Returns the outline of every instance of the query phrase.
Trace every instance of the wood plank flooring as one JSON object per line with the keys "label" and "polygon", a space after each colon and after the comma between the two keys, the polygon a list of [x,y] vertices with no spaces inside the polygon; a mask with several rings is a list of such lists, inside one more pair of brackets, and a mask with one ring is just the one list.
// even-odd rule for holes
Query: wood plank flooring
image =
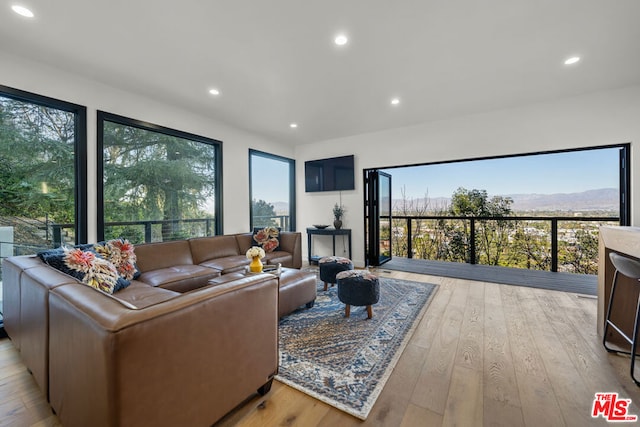
{"label": "wood plank flooring", "polygon": [[[617,392],[622,397],[632,399],[630,413],[640,415],[640,390],[629,378],[629,359],[624,356],[610,355],[602,347],[596,331],[596,299],[563,292],[393,271],[389,273],[378,271],[380,276],[440,284],[437,292],[367,420],[363,422],[276,381],[266,397],[254,396],[217,423],[216,427],[241,426],[247,427],[280,426],[488,426],[569,426],[608,425],[603,418],[590,418],[595,392]],[[0,342],[0,426],[60,426],[50,409],[8,338]]]}

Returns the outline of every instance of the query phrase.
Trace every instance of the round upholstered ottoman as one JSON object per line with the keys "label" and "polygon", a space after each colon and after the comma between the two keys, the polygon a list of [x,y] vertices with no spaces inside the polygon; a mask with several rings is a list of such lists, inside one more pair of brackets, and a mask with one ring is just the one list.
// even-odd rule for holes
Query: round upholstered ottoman
{"label": "round upholstered ottoman", "polygon": [[353,270],[354,268],[352,261],[348,258],[333,256],[328,256],[320,259],[318,263],[319,269],[320,280],[324,282],[324,291],[326,291],[328,282],[333,286],[336,282],[336,274],[337,274],[343,271]]}
{"label": "round upholstered ottoman", "polygon": [[380,294],[379,285],[379,281],[377,277],[366,270],[352,270],[350,271],[344,271],[337,274],[338,296],[339,300],[345,304],[345,317],[350,317],[350,306],[366,306],[369,320],[373,316],[372,305],[378,303]]}

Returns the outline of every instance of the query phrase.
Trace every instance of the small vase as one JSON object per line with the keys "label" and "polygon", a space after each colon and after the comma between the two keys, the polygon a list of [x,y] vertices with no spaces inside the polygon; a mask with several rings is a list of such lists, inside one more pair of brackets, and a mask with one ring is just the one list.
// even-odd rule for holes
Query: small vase
{"label": "small vase", "polygon": [[263,264],[259,256],[254,256],[249,266],[250,271],[254,273],[259,273],[263,271]]}
{"label": "small vase", "polygon": [[340,229],[342,226],[342,221],[339,219],[335,219],[333,223],[335,229]]}

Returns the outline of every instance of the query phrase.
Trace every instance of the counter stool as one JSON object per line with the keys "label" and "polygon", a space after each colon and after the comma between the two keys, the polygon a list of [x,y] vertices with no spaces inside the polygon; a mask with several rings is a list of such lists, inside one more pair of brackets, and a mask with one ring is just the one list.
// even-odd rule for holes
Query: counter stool
{"label": "counter stool", "polygon": [[[619,273],[634,280],[635,280],[637,285],[640,285],[640,261],[626,257],[612,251],[609,255],[611,261],[616,270],[614,274],[610,297],[603,334],[603,345],[607,351],[628,354],[631,356],[630,371],[631,376],[637,386],[640,386],[640,381],[635,378],[634,369],[636,357],[637,341],[638,328],[640,321],[640,297],[639,295],[636,312],[632,339],[616,325],[611,321],[612,307]],[[615,329],[631,346],[631,351],[627,352],[613,349],[607,346],[607,333],[609,325]]]}
{"label": "counter stool", "polygon": [[366,270],[352,270],[350,271],[344,271],[337,274],[338,294],[339,300],[345,304],[345,317],[350,317],[350,306],[366,306],[369,320],[373,317],[372,305],[378,303],[380,294],[379,285],[379,281],[377,277]]}
{"label": "counter stool", "polygon": [[318,263],[320,280],[324,282],[324,291],[327,291],[328,283],[332,283],[332,287],[336,282],[336,274],[343,271],[353,270],[354,266],[351,260],[347,258],[334,256],[328,256],[320,259]]}

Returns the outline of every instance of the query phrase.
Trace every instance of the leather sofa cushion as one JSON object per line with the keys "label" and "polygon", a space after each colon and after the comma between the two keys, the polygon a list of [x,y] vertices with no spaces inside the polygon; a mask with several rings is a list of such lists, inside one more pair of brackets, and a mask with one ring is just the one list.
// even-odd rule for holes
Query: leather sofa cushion
{"label": "leather sofa cushion", "polygon": [[212,268],[217,270],[224,274],[241,271],[244,270],[247,265],[249,265],[250,261],[245,255],[234,255],[236,256],[231,256],[209,260],[205,262],[201,263],[201,265],[208,268]]}
{"label": "leather sofa cushion", "polygon": [[201,287],[206,286],[209,279],[216,277],[220,275],[220,270],[213,269],[197,265],[175,265],[167,268],[162,268],[142,273],[139,280],[152,286],[156,286],[167,289],[179,292],[186,292]]}
{"label": "leather sofa cushion", "polygon": [[141,273],[149,272],[160,269],[168,268],[174,266],[194,264],[191,253],[189,241],[185,240],[177,240],[179,241],[160,242],[135,245],[135,252],[137,259],[137,266]]}
{"label": "leather sofa cushion", "polygon": [[114,295],[114,298],[128,303],[134,306],[138,309],[142,309],[163,302],[168,301],[181,295],[181,293],[158,287],[152,287],[145,283],[136,280],[132,280],[130,286]]}
{"label": "leather sofa cushion", "polygon": [[244,252],[240,252],[235,236],[231,235],[222,235],[218,236],[213,236],[189,239],[190,246],[194,264],[202,264],[206,261],[213,259],[240,255],[244,256]]}

